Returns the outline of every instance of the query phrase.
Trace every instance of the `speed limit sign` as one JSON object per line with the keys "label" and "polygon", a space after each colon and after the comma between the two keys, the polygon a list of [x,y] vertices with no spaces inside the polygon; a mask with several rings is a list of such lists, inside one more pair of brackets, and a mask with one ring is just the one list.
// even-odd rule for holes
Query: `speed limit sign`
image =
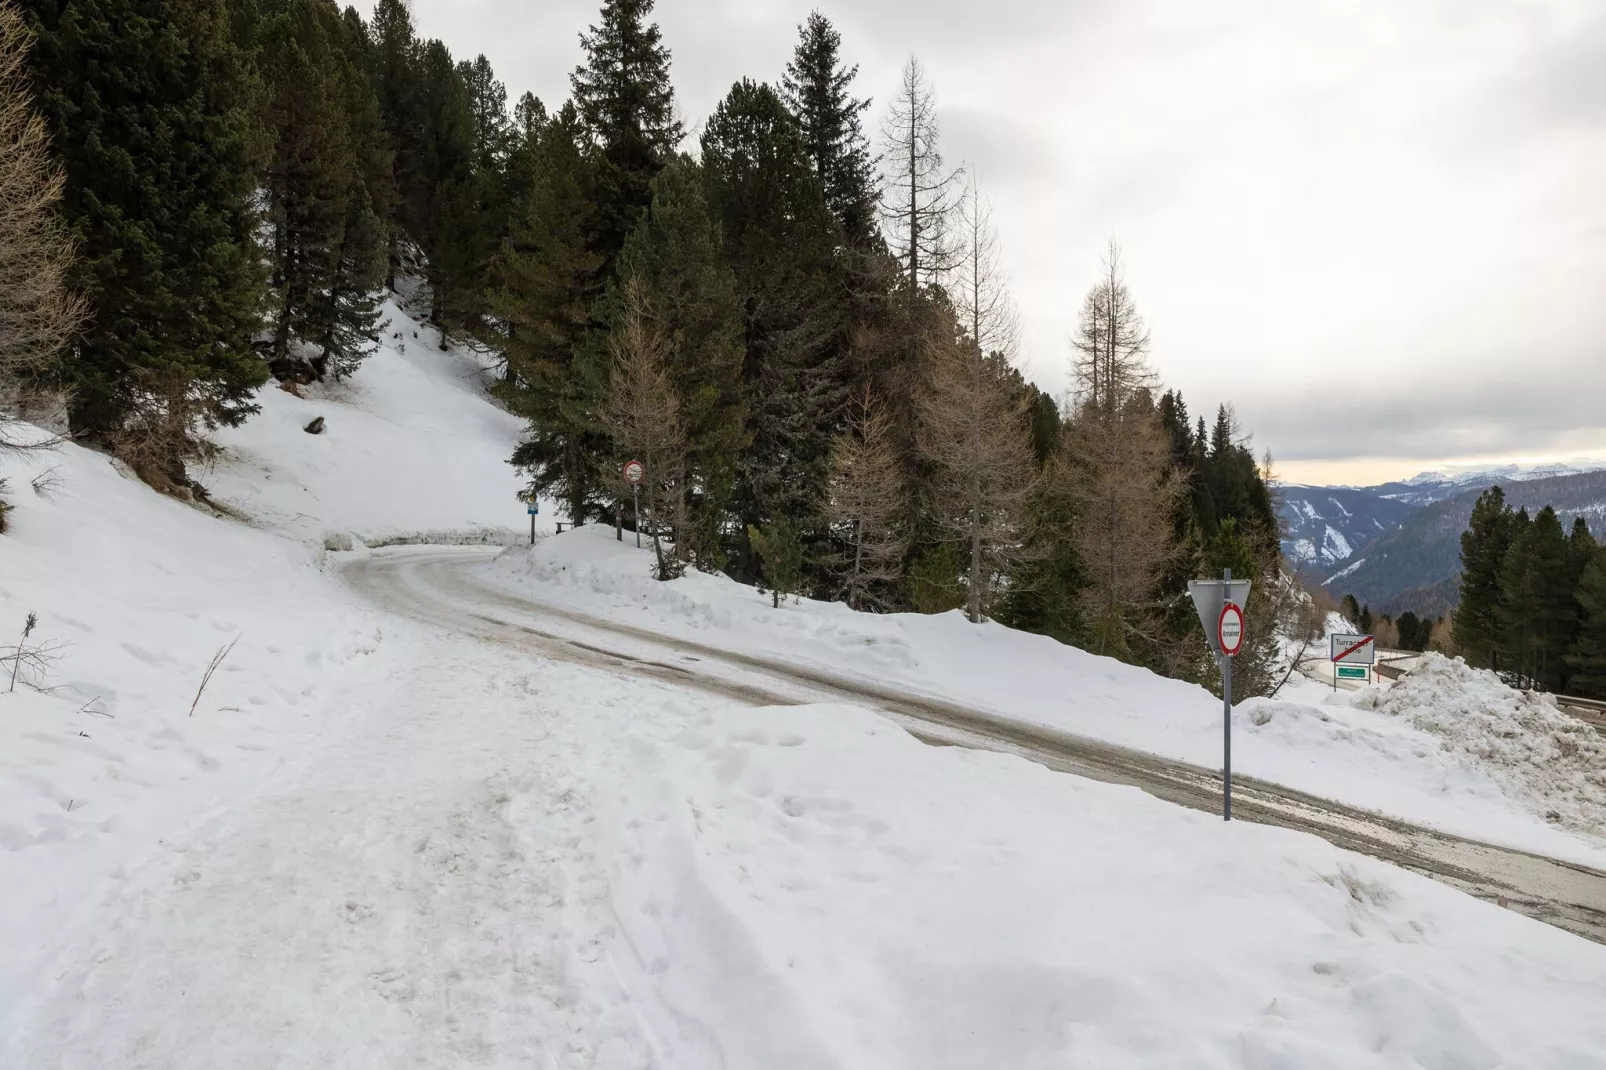
{"label": "speed limit sign", "polygon": [[645,475],[645,465],[638,460],[630,460],[623,465],[622,474],[625,481],[633,486],[641,483]]}

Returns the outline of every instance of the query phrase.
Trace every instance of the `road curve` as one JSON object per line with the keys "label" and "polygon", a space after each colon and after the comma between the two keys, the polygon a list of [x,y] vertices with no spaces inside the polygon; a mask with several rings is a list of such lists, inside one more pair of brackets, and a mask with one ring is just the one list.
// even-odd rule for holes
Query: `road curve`
{"label": "road curve", "polygon": [[[735,653],[521,597],[479,581],[473,569],[496,551],[478,547],[407,547],[344,561],[340,572],[350,585],[384,608],[424,622],[562,660],[649,678],[762,706],[843,700],[883,711],[927,743],[1008,751],[1056,769],[1103,781],[1135,786],[1163,800],[1209,812],[1220,811],[1220,772],[1016,721],[948,702],[768,658]],[[1428,829],[1242,775],[1234,777],[1234,813],[1237,818],[1310,832],[1344,848],[1389,861],[1592,940],[1606,944],[1606,872]]]}

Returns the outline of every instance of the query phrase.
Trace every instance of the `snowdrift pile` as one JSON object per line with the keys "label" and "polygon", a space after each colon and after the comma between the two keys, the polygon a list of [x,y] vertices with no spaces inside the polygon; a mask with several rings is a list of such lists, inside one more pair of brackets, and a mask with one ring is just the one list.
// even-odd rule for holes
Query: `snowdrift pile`
{"label": "snowdrift pile", "polygon": [[1606,826],[1606,739],[1590,726],[1560,711],[1550,695],[1510,688],[1493,672],[1472,668],[1462,660],[1430,651],[1421,658],[1413,670],[1390,688],[1370,689],[1356,697],[1355,705],[1401,719],[1440,738],[1451,753],[1499,780],[1508,790],[1532,800],[1533,806],[1551,820],[1597,834]]}

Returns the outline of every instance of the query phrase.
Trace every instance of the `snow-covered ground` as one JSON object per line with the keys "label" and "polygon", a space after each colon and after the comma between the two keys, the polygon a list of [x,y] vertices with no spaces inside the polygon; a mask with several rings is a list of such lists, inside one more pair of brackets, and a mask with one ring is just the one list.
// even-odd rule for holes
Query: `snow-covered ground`
{"label": "snow-covered ground", "polygon": [[[524,424],[517,417],[487,402],[482,388],[490,379],[487,363],[460,349],[442,350],[436,332],[413,321],[391,301],[385,305],[384,343],[353,376],[341,382],[298,387],[301,398],[270,385],[258,395],[263,411],[238,428],[220,430],[217,437],[224,451],[199,477],[216,498],[281,531],[340,546],[353,538],[371,543],[393,541],[512,541],[529,529],[524,505],[515,499],[524,484],[508,460]],[[302,430],[318,416],[325,417],[324,431],[315,435]],[[550,509],[540,518],[542,530],[553,530]]]}
{"label": "snow-covered ground", "polygon": [[[614,540],[612,528],[591,527],[506,551],[483,575],[504,586],[543,600],[670,634],[958,701],[988,711],[1209,767],[1221,764],[1221,701],[1200,688],[997,624],[971,625],[958,611],[942,615],[853,613],[845,605],[799,600],[774,609],[768,596],[720,577],[694,573],[665,584],[649,578],[649,552]],[[1234,709],[1234,770],[1458,834],[1599,866],[1606,865],[1606,805],[1557,805],[1577,793],[1542,774],[1513,778],[1474,746],[1450,746],[1445,736],[1366,697],[1388,686],[1337,692],[1296,676],[1276,700],[1247,700]],[[1531,757],[1542,766],[1546,744],[1538,744]],[[1445,702],[1452,707],[1462,700],[1450,693]],[[1492,733],[1502,729],[1493,722],[1481,722]]]}
{"label": "snow-covered ground", "polygon": [[[542,659],[391,617],[359,601],[324,568],[323,542],[343,532],[377,539],[522,527],[507,457],[518,428],[478,396],[464,358],[409,344],[407,353],[381,353],[336,400],[267,395],[261,422],[234,435],[210,485],[262,524],[256,529],[156,495],[84,449],[0,462],[16,507],[0,543],[0,645],[32,609],[41,617],[32,641],[69,640],[49,676],[0,694],[0,1067],[598,1067],[602,1068],[827,1067],[1594,1067],[1606,1045],[1606,949],[1306,835],[1212,818],[1000,755],[924,746],[875,714],[841,706],[757,709],[648,681]],[[838,607],[767,609],[756,593],[696,575],[672,585],[643,584],[588,531],[502,563],[508,582],[531,583],[540,561],[566,560],[573,576],[539,580],[597,612],[631,613],[733,644],[773,641],[838,669],[947,689],[968,657],[1014,702],[1049,701],[1073,718],[1107,717],[1130,736],[1193,747],[1216,711],[1199,692],[1048,643],[946,618],[848,619]],[[1432,739],[1410,714],[1333,708]],[[1300,725],[1280,711],[1240,734],[1248,745]],[[237,636],[239,641],[189,716],[207,659]],[[38,495],[29,481],[54,464],[58,486]],[[1344,747],[1311,744],[1310,760],[1328,762]],[[328,416],[324,437],[299,430],[315,413]],[[1152,710],[1185,710],[1164,729]],[[344,426],[349,448],[324,451]]]}

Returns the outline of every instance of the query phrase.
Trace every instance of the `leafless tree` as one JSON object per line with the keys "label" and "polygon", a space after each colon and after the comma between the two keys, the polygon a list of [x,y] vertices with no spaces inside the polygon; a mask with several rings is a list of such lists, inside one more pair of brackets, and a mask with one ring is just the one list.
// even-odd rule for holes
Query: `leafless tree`
{"label": "leafless tree", "polygon": [[999,239],[991,218],[991,205],[981,194],[975,175],[971,171],[960,201],[957,217],[962,256],[951,287],[956,312],[963,327],[984,354],[1001,353],[1007,358],[1014,358],[1019,334],[1018,315],[1000,259]]}
{"label": "leafless tree", "polygon": [[1027,421],[1027,398],[1018,388],[1008,362],[1001,356],[983,356],[969,341],[933,340],[927,381],[920,400],[919,444],[922,457],[932,470],[931,504],[936,522],[959,541],[969,560],[967,614],[972,622],[981,623],[1004,579],[1032,553],[1026,538],[1026,505],[1036,486],[1037,468]]}
{"label": "leafless tree", "polygon": [[1049,476],[1063,481],[1078,518],[1079,546],[1087,576],[1081,593],[1084,616],[1091,628],[1093,652],[1118,657],[1129,657],[1131,639],[1152,630],[1159,606],[1153,603],[1157,578],[1178,548],[1172,521],[1177,500],[1186,486],[1169,468],[1171,443],[1143,392],[1112,413],[1085,401],[1066,430],[1064,451]]}
{"label": "leafless tree", "polygon": [[1155,377],[1147,362],[1149,335],[1121,275],[1120,247],[1112,240],[1109,244],[1099,282],[1088,293],[1079,317],[1078,331],[1073,340],[1073,378],[1081,405],[1116,415],[1136,392],[1154,386]]}
{"label": "leafless tree", "polygon": [[7,433],[8,418],[48,362],[66,345],[85,316],[85,303],[68,287],[67,276],[73,257],[73,246],[53,211],[64,181],[62,171],[49,152],[48,135],[43,120],[34,113],[25,69],[32,38],[15,3],[0,3],[0,448],[24,448],[35,443],[24,442]]}
{"label": "leafless tree", "polygon": [[[642,486],[651,523],[658,579],[671,579],[683,574],[685,503],[686,434],[678,397],[666,368],[667,341],[650,317],[644,284],[632,277],[624,286],[624,315],[610,337],[611,360],[607,422],[618,450],[640,460],[647,469]],[[661,537],[666,528],[673,542],[673,550],[666,554]]]}
{"label": "leafless tree", "polygon": [[887,172],[882,208],[891,248],[905,268],[911,291],[943,280],[963,257],[951,231],[950,218],[958,197],[960,172],[946,170],[939,146],[939,128],[935,93],[918,59],[911,55],[903,69],[899,87],[883,125],[884,163]]}
{"label": "leafless tree", "polygon": [[905,478],[896,447],[893,420],[868,389],[853,404],[848,419],[848,431],[833,442],[826,514],[833,528],[850,547],[835,563],[845,588],[845,600],[852,609],[886,606],[886,592],[899,580],[909,542],[905,526],[908,512]]}

